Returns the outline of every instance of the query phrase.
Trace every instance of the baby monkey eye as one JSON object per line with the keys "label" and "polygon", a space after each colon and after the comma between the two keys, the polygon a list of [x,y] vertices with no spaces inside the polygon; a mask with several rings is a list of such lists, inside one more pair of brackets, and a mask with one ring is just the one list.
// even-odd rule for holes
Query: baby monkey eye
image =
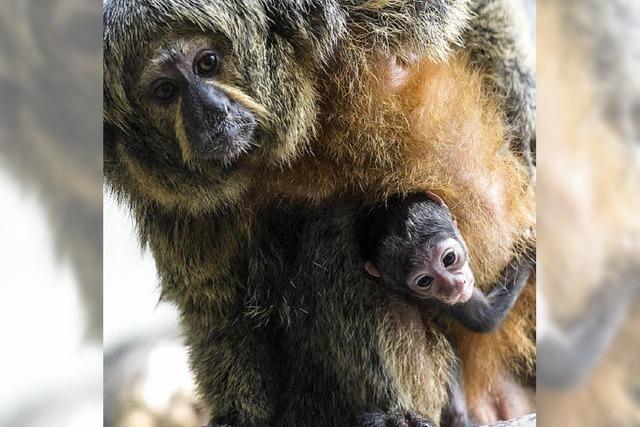
{"label": "baby monkey eye", "polygon": [[219,60],[217,55],[214,51],[206,50],[199,53],[196,57],[194,61],[194,71],[198,76],[203,77],[209,77],[213,75],[218,71],[219,65]]}
{"label": "baby monkey eye", "polygon": [[419,278],[416,283],[418,287],[423,288],[428,288],[431,284],[433,280],[433,278],[429,276],[423,276]]}
{"label": "baby monkey eye", "polygon": [[456,256],[454,251],[450,251],[443,257],[442,261],[444,266],[447,267],[448,267],[453,264],[456,260]]}
{"label": "baby monkey eye", "polygon": [[152,96],[155,101],[161,103],[169,103],[177,97],[179,90],[178,86],[170,81],[164,79],[160,79],[152,84]]}

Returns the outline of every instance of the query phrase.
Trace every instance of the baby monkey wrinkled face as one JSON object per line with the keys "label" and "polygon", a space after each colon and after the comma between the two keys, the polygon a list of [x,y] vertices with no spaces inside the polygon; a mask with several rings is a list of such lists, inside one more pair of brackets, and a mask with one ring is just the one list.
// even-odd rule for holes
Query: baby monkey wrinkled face
{"label": "baby monkey wrinkled face", "polygon": [[139,85],[139,97],[159,129],[169,132],[172,140],[177,141],[183,158],[186,163],[211,160],[224,165],[230,165],[253,146],[252,137],[258,123],[265,115],[264,108],[243,91],[232,54],[223,39],[200,37],[182,39],[178,37],[172,42],[168,42],[159,47],[143,71]]}
{"label": "baby monkey wrinkled face", "polygon": [[406,276],[406,285],[413,290],[416,296],[424,298],[435,298],[447,304],[464,303],[471,297],[474,287],[474,277],[470,268],[466,249],[456,237],[449,237],[445,234],[429,236],[425,242],[415,246],[407,263],[411,269]]}
{"label": "baby monkey wrinkled face", "polygon": [[390,199],[385,206],[378,207],[365,218],[361,232],[361,244],[366,259],[365,268],[370,275],[381,278],[385,285],[402,294],[419,299],[435,299],[447,304],[464,303],[470,299],[474,290],[474,277],[469,264],[467,248],[445,203],[435,194],[428,192],[423,194],[413,194],[404,198],[398,197]]}

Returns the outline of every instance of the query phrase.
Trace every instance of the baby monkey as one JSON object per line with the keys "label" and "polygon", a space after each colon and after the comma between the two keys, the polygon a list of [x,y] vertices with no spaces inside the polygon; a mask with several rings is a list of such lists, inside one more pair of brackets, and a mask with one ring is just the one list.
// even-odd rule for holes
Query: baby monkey
{"label": "baby monkey", "polygon": [[[426,308],[440,308],[470,330],[483,333],[495,331],[514,304],[525,285],[535,264],[535,245],[529,244],[523,256],[510,262],[501,274],[499,281],[487,295],[474,286],[474,277],[470,267],[468,250],[449,209],[441,198],[430,192],[392,197],[383,205],[377,206],[363,216],[358,228],[360,247],[365,260],[365,270],[372,276],[380,278],[386,289]],[[461,368],[456,361],[455,379],[449,386],[449,401],[442,414],[442,426],[453,427],[466,427],[474,425],[469,418],[463,387]]]}
{"label": "baby monkey", "polygon": [[449,209],[441,198],[430,192],[412,194],[405,197],[396,196],[365,214],[359,226],[359,241],[365,261],[365,270],[371,275],[379,278],[387,289],[418,304],[429,308],[440,307],[467,328],[475,332],[490,332],[496,329],[513,306],[529,277],[535,262],[535,247],[528,247],[524,256],[511,261],[503,271],[499,281],[486,295],[474,286],[474,277],[470,267],[468,250]]}

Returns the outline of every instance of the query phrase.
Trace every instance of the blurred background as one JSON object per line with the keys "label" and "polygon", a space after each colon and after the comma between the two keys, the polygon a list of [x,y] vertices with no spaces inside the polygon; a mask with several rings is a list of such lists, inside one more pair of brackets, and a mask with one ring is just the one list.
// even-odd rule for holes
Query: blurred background
{"label": "blurred background", "polygon": [[[137,245],[131,221],[107,194],[103,201],[102,172],[102,3],[88,0],[3,0],[0,4],[0,197],[0,317],[0,427],[99,426],[112,426],[194,426],[200,424],[193,404],[193,387],[172,309],[158,303],[154,263]],[[103,299],[103,274],[107,287]]]}
{"label": "blurred background", "polygon": [[[2,0],[0,8],[0,263],[3,273],[0,279],[0,356],[0,426],[190,426],[198,425],[200,414],[193,404],[193,387],[173,308],[159,303],[153,260],[136,244],[135,231],[126,210],[103,192],[101,164],[101,3],[87,0]],[[543,426],[640,426],[640,310],[638,306],[640,266],[640,2],[617,0],[541,0],[527,3],[531,16],[537,15],[538,109],[538,417]]]}
{"label": "blurred background", "polygon": [[537,0],[537,151],[538,157],[537,184],[538,278],[537,317],[537,389],[538,421],[545,426],[640,426],[640,420],[640,176],[640,2],[620,0]]}
{"label": "blurred background", "polygon": [[37,1],[3,0],[0,4],[0,263],[3,273],[0,279],[0,334],[2,347],[0,369],[0,426],[99,426],[102,419],[102,251],[101,106],[101,6],[92,1]]}

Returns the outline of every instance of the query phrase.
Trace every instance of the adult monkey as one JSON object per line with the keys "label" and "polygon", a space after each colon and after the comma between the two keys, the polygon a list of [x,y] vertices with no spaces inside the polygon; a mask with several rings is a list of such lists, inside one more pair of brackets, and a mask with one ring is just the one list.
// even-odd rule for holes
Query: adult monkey
{"label": "adult monkey", "polygon": [[[163,297],[178,303],[192,355],[192,362],[205,403],[214,411],[214,422],[244,425],[282,424],[349,425],[357,413],[381,409],[402,414],[415,407],[436,422],[444,405],[452,355],[449,343],[435,326],[407,331],[384,320],[398,307],[364,281],[348,223],[339,221],[354,217],[349,207],[313,210],[277,204],[264,206],[255,216],[241,198],[251,181],[244,168],[229,167],[250,144],[234,145],[232,125],[220,130],[221,140],[230,143],[223,152],[213,153],[208,137],[192,137],[196,120],[180,122],[147,102],[150,93],[161,102],[172,96],[172,89],[146,80],[145,60],[169,46],[174,65],[188,63],[195,67],[173,67],[189,77],[187,89],[205,91],[197,79],[212,63],[202,63],[197,39],[216,40],[224,53],[225,87],[218,88],[225,96],[222,109],[233,106],[236,117],[255,116],[244,123],[259,146],[249,161],[274,163],[291,161],[315,125],[315,77],[338,43],[358,49],[370,49],[374,45],[385,51],[443,58],[466,19],[465,3],[402,4],[398,2],[353,4],[327,2],[277,3],[278,8],[267,8],[260,2],[135,2],[113,1],[105,3],[105,175],[111,187],[133,207],[142,238],[154,252],[163,285]],[[308,332],[307,347],[279,349],[280,340],[287,335],[287,308],[296,309],[280,299],[287,275],[286,262],[300,252],[302,265],[339,241],[341,251],[319,258],[329,263],[342,257],[338,270],[319,274],[314,270],[299,270],[324,292],[326,306],[319,310],[321,328]],[[415,404],[404,383],[409,372],[394,371],[398,366],[417,371],[417,378],[428,378],[420,404]],[[415,338],[422,343],[420,365],[409,364],[412,354],[387,354],[389,344],[408,345]],[[280,382],[278,361],[306,377],[298,383],[291,376]],[[198,143],[196,151],[211,161],[184,157],[183,143]],[[318,243],[318,234],[337,224],[337,237]],[[390,358],[405,359],[405,363],[390,363]],[[295,384],[310,386],[306,390],[295,389]],[[274,242],[272,236],[277,233],[284,237]]]}

